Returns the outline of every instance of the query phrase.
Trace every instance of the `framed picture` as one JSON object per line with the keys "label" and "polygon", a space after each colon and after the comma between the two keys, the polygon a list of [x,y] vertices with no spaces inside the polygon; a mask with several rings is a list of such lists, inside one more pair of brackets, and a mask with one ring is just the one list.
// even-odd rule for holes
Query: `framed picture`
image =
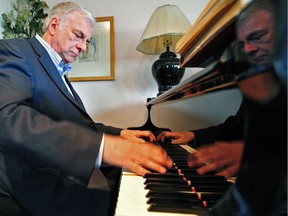
{"label": "framed picture", "polygon": [[87,46],[86,52],[82,53],[76,61],[72,63],[72,69],[67,76],[70,81],[84,81],[107,80],[115,80],[115,58],[114,35],[114,16],[108,16],[106,17],[96,17],[94,26],[93,35],[90,42]]}

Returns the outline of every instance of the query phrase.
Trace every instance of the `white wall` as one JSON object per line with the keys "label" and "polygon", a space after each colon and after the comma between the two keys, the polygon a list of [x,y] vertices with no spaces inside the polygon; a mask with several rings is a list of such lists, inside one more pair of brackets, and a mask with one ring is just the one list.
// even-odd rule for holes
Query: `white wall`
{"label": "white wall", "polygon": [[[104,16],[114,16],[115,32],[115,71],[116,79],[112,81],[72,82],[73,85],[81,97],[88,111],[95,121],[102,122],[106,124],[125,128],[130,127],[140,126],[144,124],[146,120],[146,109],[145,105],[147,97],[155,97],[158,92],[157,85],[152,76],[151,69],[151,65],[159,56],[147,56],[135,50],[144,29],[153,11],[159,6],[166,4],[176,4],[183,12],[192,24],[205,6],[208,0],[147,0],[142,1],[138,0],[78,0],[78,2],[90,10],[95,17]],[[174,130],[185,130],[203,127],[221,122],[229,115],[235,113],[239,106],[240,102],[240,93],[236,90],[223,91],[223,92],[208,94],[201,97],[197,97],[175,103],[169,103],[152,107],[151,115],[153,123],[160,127],[165,127]],[[198,69],[187,68],[184,80]],[[45,0],[50,7],[61,1],[55,0]]]}
{"label": "white wall", "polygon": [[12,4],[11,0],[0,0],[0,38],[4,37],[3,36],[2,34],[3,30],[2,23],[3,22],[2,17],[2,13],[6,13],[7,11],[11,10],[12,6]]}

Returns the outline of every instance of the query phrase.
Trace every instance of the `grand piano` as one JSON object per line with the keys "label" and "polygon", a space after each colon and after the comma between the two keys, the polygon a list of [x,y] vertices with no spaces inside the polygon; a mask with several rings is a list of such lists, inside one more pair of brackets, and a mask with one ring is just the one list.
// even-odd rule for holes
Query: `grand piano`
{"label": "grand piano", "polygon": [[[153,107],[166,102],[176,101],[204,94],[208,92],[218,91],[236,87],[235,76],[248,69],[249,65],[236,61],[234,56],[229,55],[232,43],[235,39],[235,23],[236,17],[240,10],[250,1],[236,0],[211,0],[200,15],[196,21],[187,32],[179,41],[176,46],[176,50],[180,55],[180,65],[183,67],[203,67],[206,68],[193,75],[169,90],[158,96],[147,100],[148,117],[146,123],[142,126],[129,129],[139,129],[150,130],[157,136],[161,131],[170,129],[164,128],[159,128],[153,125],[150,115],[150,111]],[[171,145],[169,141],[162,143],[155,143],[163,148],[174,161],[173,167],[165,174],[150,173],[143,177],[138,176],[128,171],[123,170],[120,182],[118,197],[115,203],[115,207],[114,216],[142,215],[155,216],[165,215],[169,216],[186,215],[191,215],[195,216],[200,215],[213,206],[225,193],[232,183],[222,176],[215,176],[213,172],[201,176],[196,173],[195,168],[192,169],[187,166],[188,153],[196,151],[187,145]]]}

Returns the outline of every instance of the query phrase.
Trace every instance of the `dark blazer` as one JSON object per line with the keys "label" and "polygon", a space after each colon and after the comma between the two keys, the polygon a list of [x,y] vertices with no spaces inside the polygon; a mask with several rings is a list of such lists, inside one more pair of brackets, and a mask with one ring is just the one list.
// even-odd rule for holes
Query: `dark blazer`
{"label": "dark blazer", "polygon": [[[15,198],[34,215],[96,215],[100,215],[106,211],[103,202],[108,198],[105,179],[100,172],[95,171],[93,176],[104,180],[104,190],[91,190],[86,187],[91,178],[103,133],[119,135],[122,129],[106,126],[100,123],[95,123],[86,111],[81,100],[68,81],[74,97],[67,90],[54,64],[46,51],[35,37],[29,40],[21,39],[0,40],[0,129],[0,193],[11,195]],[[88,206],[94,198],[98,200],[92,208]],[[86,208],[87,214],[79,211],[77,207],[82,210]],[[76,198],[77,202],[72,200],[71,197]]]}
{"label": "dark blazer", "polygon": [[210,144],[216,141],[224,141],[239,140],[243,139],[244,129],[245,111],[246,107],[245,109],[246,103],[244,98],[241,103],[240,107],[236,114],[237,115],[232,115],[227,118],[224,122],[218,125],[196,130],[193,130],[193,131],[195,135],[195,139],[188,143],[191,146],[196,148],[202,145],[209,144]]}
{"label": "dark blazer", "polygon": [[[247,121],[247,126],[246,133],[244,133],[245,143],[245,147],[243,153],[243,157],[236,184],[236,186],[250,208],[253,215],[265,215],[269,216],[282,215],[287,215],[287,88],[281,88],[276,96],[274,96],[268,103],[258,103],[252,100],[247,100],[247,113],[246,117]],[[261,179],[259,180],[259,175]]]}

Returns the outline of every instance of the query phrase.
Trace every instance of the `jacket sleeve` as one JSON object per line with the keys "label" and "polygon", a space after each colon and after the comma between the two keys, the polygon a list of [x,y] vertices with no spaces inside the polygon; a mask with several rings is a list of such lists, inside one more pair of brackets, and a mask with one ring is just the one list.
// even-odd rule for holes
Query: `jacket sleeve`
{"label": "jacket sleeve", "polygon": [[123,129],[114,127],[112,126],[108,126],[101,123],[95,123],[95,128],[96,126],[97,130],[107,134],[116,135],[120,135],[120,134]]}
{"label": "jacket sleeve", "polygon": [[238,111],[237,112],[235,116],[230,116],[222,123],[216,126],[211,126],[207,128],[200,129],[192,131],[195,135],[195,139],[188,143],[188,145],[192,146],[194,149],[194,147],[198,147],[205,144],[210,144],[216,141],[224,140],[228,141],[229,140],[235,140],[242,139],[243,137],[244,119],[245,105],[245,101],[243,100]]}

